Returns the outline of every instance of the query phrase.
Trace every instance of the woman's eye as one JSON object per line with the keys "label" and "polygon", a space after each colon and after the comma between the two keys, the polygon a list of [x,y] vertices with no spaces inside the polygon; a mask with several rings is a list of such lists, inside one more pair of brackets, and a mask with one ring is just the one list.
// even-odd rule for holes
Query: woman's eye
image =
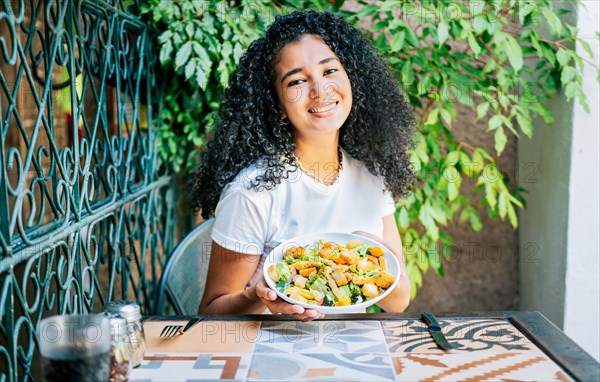
{"label": "woman's eye", "polygon": [[296,79],[298,80],[293,80],[289,82],[287,86],[289,87],[296,86],[301,84],[306,81],[300,79]]}
{"label": "woman's eye", "polygon": [[325,75],[334,73],[338,71],[338,69],[332,68],[333,69],[328,69],[325,71]]}

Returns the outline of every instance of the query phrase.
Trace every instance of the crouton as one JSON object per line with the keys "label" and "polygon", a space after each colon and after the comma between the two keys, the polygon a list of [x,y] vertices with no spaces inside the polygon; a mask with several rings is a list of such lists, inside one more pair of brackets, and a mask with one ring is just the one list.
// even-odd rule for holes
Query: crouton
{"label": "crouton", "polygon": [[375,285],[384,289],[388,288],[392,285],[395,280],[394,276],[387,272],[381,271],[377,276],[375,280]]}
{"label": "crouton", "polygon": [[369,247],[368,250],[368,251],[372,256],[379,257],[385,254],[385,252],[381,247],[377,246],[373,247]]}
{"label": "crouton", "polygon": [[317,273],[317,271],[315,267],[309,267],[311,268],[306,268],[299,271],[299,274],[302,276],[307,278]]}
{"label": "crouton", "polygon": [[347,250],[342,252],[341,252],[339,257],[340,259],[339,263],[351,265],[358,263],[358,256],[354,252]]}
{"label": "crouton", "polygon": [[300,270],[309,268],[314,267],[318,267],[322,265],[322,263],[321,262],[305,261],[299,261],[295,263],[294,266],[297,270]]}
{"label": "crouton", "polygon": [[360,241],[358,240],[352,240],[346,244],[346,248],[348,249],[352,249],[358,247],[360,245]]}
{"label": "crouton", "polygon": [[375,281],[374,277],[364,276],[355,275],[354,277],[353,275],[352,282],[356,285],[363,285],[369,283],[374,283]]}
{"label": "crouton", "polygon": [[361,290],[364,296],[368,298],[373,298],[378,296],[379,294],[379,289],[375,284],[369,283],[368,284],[364,284]]}

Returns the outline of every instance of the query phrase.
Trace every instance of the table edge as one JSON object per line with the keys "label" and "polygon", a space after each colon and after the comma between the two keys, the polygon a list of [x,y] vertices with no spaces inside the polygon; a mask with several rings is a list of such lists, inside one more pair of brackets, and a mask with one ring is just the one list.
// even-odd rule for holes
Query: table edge
{"label": "table edge", "polygon": [[574,379],[580,381],[600,381],[600,364],[590,355],[543,315],[537,311],[530,312],[519,312],[513,316],[509,317],[509,321],[550,358]]}

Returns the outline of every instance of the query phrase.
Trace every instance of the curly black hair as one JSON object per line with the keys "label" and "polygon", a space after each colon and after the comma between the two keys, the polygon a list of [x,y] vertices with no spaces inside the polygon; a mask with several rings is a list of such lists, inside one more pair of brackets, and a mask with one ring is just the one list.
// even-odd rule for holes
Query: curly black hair
{"label": "curly black hair", "polygon": [[261,174],[250,183],[255,190],[272,189],[297,169],[294,160],[295,145],[290,127],[281,124],[279,102],[274,85],[274,65],[282,48],[289,43],[299,40],[302,35],[309,34],[319,36],[338,57],[350,80],[353,98],[351,111],[340,131],[340,145],[348,154],[362,162],[370,172],[383,178],[385,186],[394,197],[406,196],[414,180],[407,152],[413,143],[414,121],[412,111],[401,94],[398,86],[368,39],[346,22],[330,13],[309,10],[278,16],[268,29],[264,37],[254,41],[242,57],[238,67],[231,79],[218,113],[218,121],[214,137],[207,145],[201,159],[201,165],[192,179],[193,195],[192,203],[195,211],[201,210],[204,219],[213,214],[223,189],[243,169],[260,160]]}

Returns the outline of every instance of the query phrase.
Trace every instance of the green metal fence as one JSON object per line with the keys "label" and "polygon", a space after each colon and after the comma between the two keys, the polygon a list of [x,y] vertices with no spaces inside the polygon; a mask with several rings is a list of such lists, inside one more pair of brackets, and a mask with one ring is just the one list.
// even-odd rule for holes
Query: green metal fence
{"label": "green metal fence", "polygon": [[35,329],[41,318],[52,314],[98,312],[106,301],[127,298],[137,300],[147,314],[152,311],[156,285],[166,259],[163,253],[169,253],[174,243],[175,206],[171,178],[160,169],[153,123],[160,100],[160,83],[156,76],[157,54],[150,30],[129,11],[137,5],[135,1],[35,0],[5,0],[0,3],[0,170],[0,381],[37,380],[37,335]]}

